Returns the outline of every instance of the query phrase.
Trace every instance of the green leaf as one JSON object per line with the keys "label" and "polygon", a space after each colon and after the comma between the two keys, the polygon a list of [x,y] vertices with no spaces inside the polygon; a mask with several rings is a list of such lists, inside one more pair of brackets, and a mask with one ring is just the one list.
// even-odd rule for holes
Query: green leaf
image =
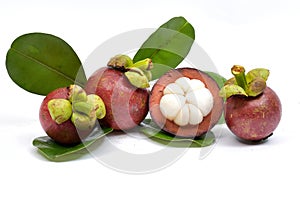
{"label": "green leaf", "polygon": [[152,81],[158,78],[166,72],[173,68],[177,67],[188,54],[193,43],[195,38],[195,34],[193,26],[183,17],[176,17],[171,19],[167,22],[159,27],[142,45],[138,51],[135,55],[133,59],[134,63],[141,60],[148,58],[152,59],[154,67],[151,71],[152,73]]}
{"label": "green leaf", "polygon": [[207,73],[211,78],[215,80],[219,87],[220,88],[222,88],[227,80],[222,76],[221,75],[214,72],[205,71],[205,73]]}
{"label": "green leaf", "polygon": [[[225,78],[219,74],[218,74],[214,72],[205,71],[205,73],[207,73],[211,78],[215,80],[219,87],[220,88],[222,88],[226,82],[227,81],[226,78]],[[222,114],[218,122],[218,124],[224,124],[225,122],[224,114]]]}
{"label": "green leaf", "polygon": [[86,77],[80,61],[73,49],[63,40],[53,35],[42,33],[30,33],[21,36],[14,40],[6,56],[6,67],[9,75],[14,82],[22,88],[35,94],[46,95],[55,89],[68,86],[75,83],[82,86],[86,83]]}
{"label": "green leaf", "polygon": [[225,124],[226,123],[224,115],[224,112],[223,112],[217,124],[221,125],[219,124]]}
{"label": "green leaf", "polygon": [[104,128],[101,130],[97,129],[92,132],[90,136],[89,136],[81,143],[75,146],[63,146],[55,142],[49,137],[47,136],[39,137],[33,140],[33,145],[38,148],[39,152],[50,161],[57,161],[55,162],[72,160],[78,158],[83,155],[87,153],[86,147],[90,146],[101,139],[102,138],[109,133],[113,131],[113,129],[109,128]]}
{"label": "green leaf", "polygon": [[146,135],[148,137],[153,140],[157,142],[168,146],[177,147],[203,147],[208,146],[214,143],[215,139],[214,135],[211,131],[205,134],[205,135],[198,138],[188,138],[176,137],[160,129],[155,123],[150,120],[152,119],[145,119],[141,124],[141,126],[140,131]]}

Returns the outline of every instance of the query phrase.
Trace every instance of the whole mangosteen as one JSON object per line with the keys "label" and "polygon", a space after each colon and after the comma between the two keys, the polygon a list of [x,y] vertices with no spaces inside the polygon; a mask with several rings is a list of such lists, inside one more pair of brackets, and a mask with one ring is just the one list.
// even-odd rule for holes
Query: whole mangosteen
{"label": "whole mangosteen", "polygon": [[266,81],[269,75],[269,70],[261,68],[259,68],[249,71],[245,76],[245,70],[242,66],[234,65],[231,70],[234,78],[230,79],[221,90],[220,93],[223,97],[227,98],[224,111],[225,115],[225,120],[228,127],[237,137],[245,141],[249,141],[256,142],[264,140],[271,136],[280,122],[282,110],[280,100],[276,93],[270,88],[266,86]]}
{"label": "whole mangosteen", "polygon": [[63,145],[75,145],[81,142],[82,139],[86,138],[93,129],[96,123],[96,119],[103,118],[105,115],[105,106],[103,102],[99,96],[92,94],[87,96],[86,93],[80,86],[75,85],[71,85],[70,87],[59,88],[49,93],[44,99],[40,107],[39,116],[40,122],[42,127],[49,137],[53,139],[56,142]]}
{"label": "whole mangosteen", "polygon": [[216,124],[222,115],[223,107],[223,100],[219,95],[219,88],[216,82],[207,74],[199,70],[192,68],[177,68],[179,69],[170,70],[157,81],[152,88],[149,102],[150,108],[150,114],[153,121],[161,128],[165,131],[179,137],[197,137],[206,133]]}
{"label": "whole mangosteen", "polygon": [[110,127],[116,130],[125,130],[132,129],[143,121],[148,112],[148,104],[149,92],[147,88],[149,85],[149,81],[151,78],[151,74],[150,70],[152,67],[152,63],[150,59],[143,60],[133,64],[131,58],[125,55],[118,55],[110,59],[108,66],[99,69],[90,76],[85,87],[86,93],[94,93],[101,97],[106,107],[106,116],[100,120],[100,124]]}

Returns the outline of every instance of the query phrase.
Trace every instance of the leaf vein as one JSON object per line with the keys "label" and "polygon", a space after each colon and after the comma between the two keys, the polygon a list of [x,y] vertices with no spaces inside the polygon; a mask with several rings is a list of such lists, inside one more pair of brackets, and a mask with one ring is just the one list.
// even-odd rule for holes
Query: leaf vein
{"label": "leaf vein", "polygon": [[48,70],[53,72],[63,77],[68,80],[72,81],[73,82],[75,81],[72,77],[68,76],[62,72],[58,70],[51,67],[35,58],[32,57],[12,47],[11,46],[11,50],[15,51],[18,54],[25,57],[26,58],[27,58],[32,61],[37,63],[43,66]]}
{"label": "leaf vein", "polygon": [[[163,44],[160,45],[152,54],[149,58],[153,58],[157,53],[158,55],[158,52],[160,52],[163,46],[167,46],[173,39],[174,38],[178,35],[180,34],[184,34],[180,32],[190,23],[187,21],[177,30],[173,30],[179,32],[176,34],[174,34],[174,36],[168,40]],[[172,30],[174,29],[169,29]],[[188,34],[187,36],[189,37]]]}

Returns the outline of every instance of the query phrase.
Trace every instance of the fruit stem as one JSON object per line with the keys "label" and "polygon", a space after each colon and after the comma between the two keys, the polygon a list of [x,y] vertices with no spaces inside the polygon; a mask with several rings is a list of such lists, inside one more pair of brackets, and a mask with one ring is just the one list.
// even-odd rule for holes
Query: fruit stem
{"label": "fruit stem", "polygon": [[246,92],[248,89],[248,85],[246,80],[245,71],[244,67],[239,65],[235,65],[231,68],[231,72],[234,76],[238,85],[244,89]]}

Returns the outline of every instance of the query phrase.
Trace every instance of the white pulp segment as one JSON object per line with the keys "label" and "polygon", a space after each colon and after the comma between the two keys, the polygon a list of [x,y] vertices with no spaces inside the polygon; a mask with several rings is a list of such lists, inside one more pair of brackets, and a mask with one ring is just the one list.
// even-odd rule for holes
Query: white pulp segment
{"label": "white pulp segment", "polygon": [[196,125],[202,122],[204,117],[208,115],[211,111],[213,107],[213,97],[210,91],[206,88],[204,83],[197,79],[190,79],[186,77],[182,77],[177,79],[174,83],[171,83],[165,87],[162,97],[160,101],[160,109],[164,117],[170,120],[175,122],[178,126],[185,126],[189,124],[192,125]]}
{"label": "white pulp segment", "polygon": [[205,88],[205,86],[203,82],[197,79],[194,79],[190,80],[190,87],[188,91],[188,92],[190,91],[194,91],[200,89]]}
{"label": "white pulp segment", "polygon": [[186,77],[180,77],[182,78],[178,78],[175,82],[177,85],[181,87],[184,92],[187,92],[189,90],[190,86],[190,79]]}
{"label": "white pulp segment", "polygon": [[184,126],[188,125],[189,121],[189,108],[187,104],[185,104],[179,112],[174,120],[175,123],[180,126]]}
{"label": "white pulp segment", "polygon": [[192,104],[185,104],[188,105],[189,109],[189,124],[194,125],[196,125],[203,121],[203,115],[199,109],[195,106]]}
{"label": "white pulp segment", "polygon": [[162,113],[166,118],[170,120],[174,120],[176,117],[178,113],[185,104],[186,99],[184,96],[175,94],[166,94],[161,98],[160,105],[160,109]]}
{"label": "white pulp segment", "polygon": [[191,104],[192,104],[201,110],[201,112],[203,115],[204,116],[208,115],[212,108],[213,104],[213,97],[209,90],[206,88],[205,88],[198,90],[189,92],[186,96],[186,101]]}
{"label": "white pulp segment", "polygon": [[184,95],[184,92],[179,85],[178,87],[178,84],[174,83],[170,83],[172,84],[167,85],[163,92],[164,96],[166,94],[173,94]]}

